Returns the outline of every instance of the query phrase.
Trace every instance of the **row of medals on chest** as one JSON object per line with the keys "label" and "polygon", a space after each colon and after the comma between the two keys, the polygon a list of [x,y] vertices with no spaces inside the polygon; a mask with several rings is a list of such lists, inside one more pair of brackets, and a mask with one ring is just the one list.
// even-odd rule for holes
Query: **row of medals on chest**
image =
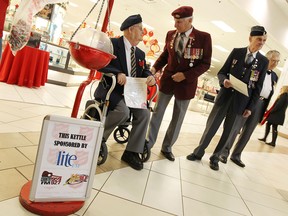
{"label": "row of medals on chest", "polygon": [[[192,47],[194,41],[195,41],[194,37],[190,36],[189,36],[187,44],[184,49],[184,59],[190,59],[189,67],[193,67],[194,59],[199,59],[201,55],[201,49],[192,49]],[[170,49],[173,49],[174,47],[175,40],[178,33],[176,31],[170,43]],[[192,50],[192,54],[191,55],[191,50]]]}

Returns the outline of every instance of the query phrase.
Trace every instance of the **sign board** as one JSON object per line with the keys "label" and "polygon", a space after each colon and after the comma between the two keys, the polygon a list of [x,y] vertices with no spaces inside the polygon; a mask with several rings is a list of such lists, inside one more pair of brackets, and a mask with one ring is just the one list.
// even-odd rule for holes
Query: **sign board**
{"label": "sign board", "polygon": [[32,182],[29,200],[36,202],[74,201],[84,201],[90,196],[93,180],[96,170],[97,162],[104,129],[102,122],[51,115],[44,117],[41,133]]}

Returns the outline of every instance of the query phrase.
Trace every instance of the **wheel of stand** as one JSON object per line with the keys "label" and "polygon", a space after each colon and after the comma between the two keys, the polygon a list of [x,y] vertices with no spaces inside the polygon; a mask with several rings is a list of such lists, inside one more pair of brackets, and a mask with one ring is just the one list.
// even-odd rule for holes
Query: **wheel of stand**
{"label": "wheel of stand", "polygon": [[151,155],[151,151],[148,147],[147,142],[146,140],[145,143],[143,153],[140,153],[139,156],[142,162],[145,162],[149,160]]}
{"label": "wheel of stand", "polygon": [[105,162],[107,159],[108,154],[108,150],[107,146],[105,142],[102,142],[101,145],[99,152],[98,161],[97,160],[97,165],[101,165],[101,164],[105,163]]}
{"label": "wheel of stand", "polygon": [[130,136],[130,130],[126,127],[122,127],[120,126],[116,128],[113,134],[113,136],[115,140],[116,141],[120,144],[124,144],[124,143],[128,142],[129,134]]}

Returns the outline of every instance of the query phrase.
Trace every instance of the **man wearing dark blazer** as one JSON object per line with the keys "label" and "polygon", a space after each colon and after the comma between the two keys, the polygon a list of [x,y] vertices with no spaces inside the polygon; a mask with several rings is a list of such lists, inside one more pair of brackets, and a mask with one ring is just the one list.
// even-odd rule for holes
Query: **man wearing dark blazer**
{"label": "man wearing dark blazer", "polygon": [[166,109],[172,97],[175,97],[174,102],[173,115],[162,144],[161,152],[168,160],[172,161],[176,160],[172,152],[172,145],[176,142],[190,101],[194,97],[197,86],[198,77],[209,69],[211,62],[212,49],[211,42],[211,37],[208,33],[197,30],[192,26],[193,14],[193,8],[189,6],[182,6],[171,13],[174,18],[176,30],[172,30],[167,33],[163,52],[156,61],[151,70],[152,74],[160,71],[165,68],[160,80],[160,89],[157,102],[149,126],[149,130],[147,138],[148,142],[148,148],[151,149],[156,141],[161,123]]}
{"label": "man wearing dark blazer", "polygon": [[[268,58],[269,62],[268,68],[263,85],[259,98],[255,105],[254,109],[252,111],[251,115],[247,118],[242,118],[241,126],[243,125],[240,135],[231,156],[230,155],[230,160],[236,164],[241,167],[245,167],[245,165],[241,159],[241,154],[249,140],[258,123],[260,123],[262,119],[274,92],[274,87],[278,80],[278,76],[273,70],[277,66],[280,59],[280,53],[275,50],[271,50],[267,52],[266,57]],[[239,131],[235,131],[235,133],[230,135],[231,137],[230,143],[226,143],[224,148],[219,158],[221,162],[226,163],[231,149],[234,141],[238,135]]]}
{"label": "man wearing dark blazer", "polygon": [[[253,109],[259,98],[268,65],[268,59],[259,52],[265,43],[267,38],[265,29],[261,26],[253,26],[251,30],[249,38],[249,46],[242,48],[234,48],[218,73],[218,77],[221,88],[217,96],[215,103],[207,120],[206,127],[199,144],[190,155],[187,156],[187,159],[193,161],[201,159],[205,153],[205,151],[224,119],[223,131],[220,139],[213,153],[210,158],[210,168],[214,170],[219,170],[219,157],[226,144],[231,138],[230,134],[235,132],[233,130],[239,131],[242,117],[246,118],[250,116]],[[234,89],[231,80],[230,82],[231,76],[232,76],[246,84],[247,88],[248,96]]]}
{"label": "man wearing dark blazer", "polygon": [[[133,117],[132,120],[132,127],[126,148],[121,158],[121,159],[127,163],[133,168],[137,170],[143,169],[143,163],[139,156],[140,153],[143,153],[146,133],[150,117],[150,113],[148,109],[129,108],[125,103],[123,94],[126,81],[126,76],[147,77],[146,83],[150,86],[155,84],[155,79],[147,67],[145,59],[145,54],[143,51],[136,47],[143,37],[142,19],[139,14],[130,16],[122,23],[120,30],[123,31],[123,35],[119,38],[113,38],[111,39],[113,46],[114,54],[117,58],[112,60],[105,68],[100,69],[101,72],[106,73],[112,73],[116,75],[117,79],[117,83],[110,97],[109,111],[105,122],[103,139],[107,140],[110,135],[113,131],[115,127],[124,123],[127,121],[131,113]],[[104,101],[108,90],[111,85],[111,78],[104,75],[94,94],[96,99]],[[134,62],[131,57],[135,54]],[[136,62],[136,72],[134,74],[135,64]]]}

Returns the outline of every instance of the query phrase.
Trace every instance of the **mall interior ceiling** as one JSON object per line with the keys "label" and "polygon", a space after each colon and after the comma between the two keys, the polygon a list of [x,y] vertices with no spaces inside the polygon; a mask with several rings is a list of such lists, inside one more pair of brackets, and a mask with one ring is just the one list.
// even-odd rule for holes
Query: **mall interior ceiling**
{"label": "mall interior ceiling", "polygon": [[[135,14],[141,14],[144,25],[148,31],[153,31],[153,36],[149,39],[157,39],[159,43],[161,50],[163,49],[165,37],[168,30],[174,29],[174,24],[171,12],[179,6],[188,5],[192,6],[194,10],[193,24],[195,28],[210,33],[212,37],[213,49],[213,54],[212,65],[207,74],[215,76],[231,51],[235,47],[243,47],[248,45],[248,40],[251,27],[255,25],[261,25],[265,27],[268,33],[268,39],[262,50],[264,54],[271,49],[275,49],[281,52],[281,60],[275,72],[281,73],[288,55],[288,0],[114,0],[114,4],[112,10],[108,28],[116,35],[121,35],[119,27],[124,19],[130,15]],[[87,19],[87,25],[95,27],[99,17],[97,29],[101,30],[101,26],[104,18],[107,6],[107,0],[69,0],[69,3],[65,17],[63,31],[74,31],[91,9],[94,4],[98,1],[97,5],[91,14]],[[220,21],[231,27],[232,32],[221,29],[214,24],[218,21]],[[148,52],[149,46],[140,43],[141,48]],[[104,1],[104,6],[101,13],[101,7],[102,1]],[[156,59],[160,52],[155,55]]]}

